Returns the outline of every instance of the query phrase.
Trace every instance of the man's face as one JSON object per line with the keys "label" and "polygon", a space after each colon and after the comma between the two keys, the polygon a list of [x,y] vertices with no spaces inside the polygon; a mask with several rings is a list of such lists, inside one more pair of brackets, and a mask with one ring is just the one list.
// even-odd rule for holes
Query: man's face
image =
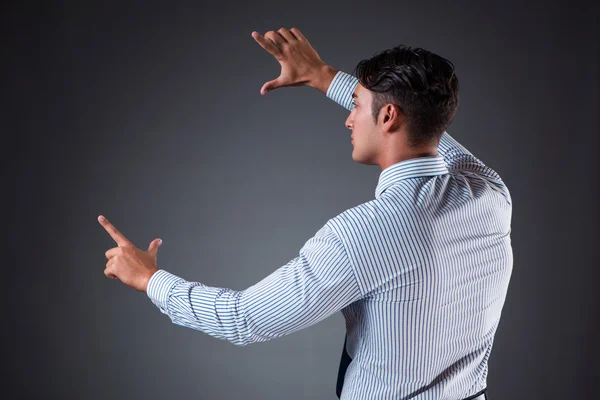
{"label": "man's face", "polygon": [[373,118],[371,109],[372,97],[372,93],[359,83],[356,88],[353,95],[354,107],[344,124],[352,131],[353,146],[352,159],[360,163],[370,165],[376,165],[379,151],[379,135],[376,123]]}

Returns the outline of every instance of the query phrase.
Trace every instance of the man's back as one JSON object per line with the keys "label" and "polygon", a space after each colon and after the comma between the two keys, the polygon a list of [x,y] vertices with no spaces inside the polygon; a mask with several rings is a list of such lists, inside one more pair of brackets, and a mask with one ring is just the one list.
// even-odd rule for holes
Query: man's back
{"label": "man's back", "polygon": [[[447,132],[443,134],[438,149],[439,155],[406,160],[382,170],[375,193],[376,199],[347,210],[328,221],[328,225],[336,232],[348,253],[363,297],[343,309],[347,331],[347,351],[352,359],[345,376],[341,399],[389,398],[414,399],[459,399],[486,388],[487,364],[511,275],[513,261],[510,234],[512,208],[510,194],[499,176],[454,140]],[[326,94],[341,105],[347,105],[357,79],[340,71]]]}
{"label": "man's back", "polygon": [[[152,302],[176,324],[197,330],[240,346],[272,340],[306,328],[341,310],[346,319],[348,352],[353,359],[345,374],[341,399],[462,400],[486,388],[487,364],[512,270],[512,251],[510,241],[511,200],[509,192],[497,173],[483,164],[445,132],[438,145],[438,155],[412,158],[387,166],[381,173],[375,191],[375,199],[347,210],[330,219],[304,245],[297,256],[254,285],[240,291],[189,281],[162,269],[156,271],[148,282],[147,293]],[[349,109],[358,79],[340,71],[332,80],[326,92],[328,97]]]}

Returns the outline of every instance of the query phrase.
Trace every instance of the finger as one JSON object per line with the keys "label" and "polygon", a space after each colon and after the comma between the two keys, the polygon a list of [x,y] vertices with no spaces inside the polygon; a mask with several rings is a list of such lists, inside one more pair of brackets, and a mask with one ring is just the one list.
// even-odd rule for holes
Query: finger
{"label": "finger", "polygon": [[306,39],[299,29],[298,29],[294,27],[290,29],[290,33],[294,35],[299,41],[307,41]]}
{"label": "finger", "polygon": [[123,253],[123,247],[115,247],[110,249],[105,252],[105,255],[107,259],[110,259],[115,256]]}
{"label": "finger", "polygon": [[106,276],[111,279],[115,280],[119,280],[117,276],[113,274],[106,271],[105,272],[105,276]]}
{"label": "finger", "polygon": [[158,248],[162,243],[162,239],[154,239],[150,244],[148,250],[149,253],[153,255],[156,255]]}
{"label": "finger", "polygon": [[114,261],[113,260],[109,260],[106,265],[104,272],[105,276],[106,276],[111,279],[115,280],[119,280],[117,276],[113,273],[115,272],[112,267],[112,266],[114,263]]}
{"label": "finger", "polygon": [[297,40],[288,30],[282,27],[277,31],[277,32],[288,42]]}
{"label": "finger", "polygon": [[282,48],[285,43],[287,43],[287,42],[284,37],[277,32],[272,31],[268,31],[264,36],[265,38],[269,39],[274,42],[277,47]]}
{"label": "finger", "polygon": [[272,42],[261,35],[258,32],[254,31],[253,33],[252,31],[252,36],[264,49],[277,58],[281,53],[280,49],[273,44],[273,42]]}
{"label": "finger", "polygon": [[131,242],[120,232],[104,217],[101,215],[98,219],[100,223],[119,246],[126,246],[128,245],[133,246],[133,243]]}
{"label": "finger", "polygon": [[270,91],[284,86],[283,82],[281,81],[279,77],[276,79],[265,83],[259,92],[263,95]]}

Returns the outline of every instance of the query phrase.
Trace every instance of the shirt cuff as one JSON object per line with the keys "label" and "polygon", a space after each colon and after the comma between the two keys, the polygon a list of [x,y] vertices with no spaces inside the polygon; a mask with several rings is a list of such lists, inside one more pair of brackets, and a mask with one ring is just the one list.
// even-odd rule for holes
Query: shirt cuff
{"label": "shirt cuff", "polygon": [[148,296],[151,300],[163,313],[167,312],[168,301],[170,292],[177,284],[185,281],[184,279],[178,276],[161,269],[159,269],[153,274],[148,283],[147,289],[146,291]]}
{"label": "shirt cuff", "polygon": [[339,70],[334,77],[327,90],[326,96],[340,105],[351,111],[354,107],[352,103],[353,101],[352,95],[359,82],[355,76]]}

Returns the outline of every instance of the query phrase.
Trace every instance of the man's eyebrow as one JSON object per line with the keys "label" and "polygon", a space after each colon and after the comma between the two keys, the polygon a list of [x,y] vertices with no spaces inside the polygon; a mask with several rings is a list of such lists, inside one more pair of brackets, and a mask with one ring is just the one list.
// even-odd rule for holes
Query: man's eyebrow
{"label": "man's eyebrow", "polygon": [[354,91],[352,94],[352,98],[358,98],[358,96]]}

